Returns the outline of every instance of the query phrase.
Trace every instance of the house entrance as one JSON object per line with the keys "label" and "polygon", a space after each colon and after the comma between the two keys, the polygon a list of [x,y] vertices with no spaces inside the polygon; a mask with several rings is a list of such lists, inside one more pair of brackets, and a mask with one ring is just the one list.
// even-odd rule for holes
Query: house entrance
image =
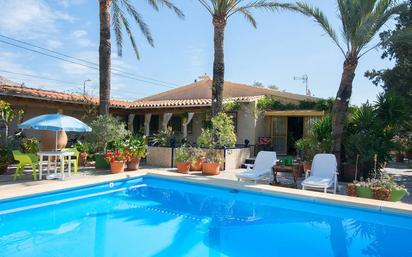
{"label": "house entrance", "polygon": [[302,117],[288,117],[287,125],[287,154],[290,155],[296,155],[297,153],[295,145],[296,141],[302,138],[304,134],[304,118]]}

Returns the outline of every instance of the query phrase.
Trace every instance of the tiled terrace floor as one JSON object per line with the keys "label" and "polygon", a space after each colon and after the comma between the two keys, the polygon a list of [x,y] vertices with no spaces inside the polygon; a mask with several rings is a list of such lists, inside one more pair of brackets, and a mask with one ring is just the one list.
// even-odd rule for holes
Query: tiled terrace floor
{"label": "tiled terrace floor", "polygon": [[[79,169],[78,175],[69,177],[66,177],[65,181],[55,180],[49,180],[33,181],[31,174],[28,170],[23,177],[15,181],[12,179],[13,169],[8,173],[0,175],[0,195],[4,192],[11,192],[26,191],[30,188],[46,187],[51,189],[60,187],[60,185],[68,183],[75,184],[78,182],[87,180],[91,183],[97,183],[101,181],[107,180],[107,177],[115,177],[106,170],[96,170],[92,167],[84,167]],[[399,183],[405,185],[408,189],[408,191],[412,192],[412,164],[405,163],[401,165],[391,165],[386,169],[389,174],[394,176],[395,180]],[[229,170],[223,172],[219,175],[210,177],[211,176],[206,177],[201,174],[201,172],[191,172],[191,178],[200,180],[205,179],[210,180],[210,179],[232,181],[237,181],[235,174],[238,170]],[[167,176],[172,175],[176,173],[175,169],[154,168],[154,167],[143,166],[139,172],[127,172],[122,176],[134,176],[145,173],[149,173],[155,171]],[[346,183],[339,183],[338,194],[346,195]],[[282,182],[286,183],[281,187],[288,187],[287,182],[291,183],[291,177],[285,176]],[[412,194],[404,198],[403,202],[412,204]],[[298,179],[298,186],[303,179],[303,178]]]}

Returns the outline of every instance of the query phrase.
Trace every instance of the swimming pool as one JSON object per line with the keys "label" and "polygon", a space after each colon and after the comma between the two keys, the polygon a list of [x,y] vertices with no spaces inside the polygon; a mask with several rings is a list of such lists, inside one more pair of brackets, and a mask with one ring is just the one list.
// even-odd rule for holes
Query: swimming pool
{"label": "swimming pool", "polygon": [[51,193],[0,201],[0,256],[16,257],[21,256],[50,257],[77,256],[81,257],[166,256],[318,256],[412,256],[412,217],[404,215],[323,203],[318,203],[286,197],[261,194],[145,176],[140,178],[128,179]]}

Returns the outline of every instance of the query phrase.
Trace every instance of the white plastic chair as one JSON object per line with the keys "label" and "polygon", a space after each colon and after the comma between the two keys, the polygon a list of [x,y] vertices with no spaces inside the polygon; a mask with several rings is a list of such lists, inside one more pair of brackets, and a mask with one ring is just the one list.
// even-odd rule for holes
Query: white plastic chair
{"label": "white plastic chair", "polygon": [[247,164],[247,170],[236,174],[238,181],[242,180],[240,179],[253,181],[257,184],[257,181],[271,180],[272,176],[272,169],[275,164],[277,160],[276,156],[276,152],[268,151],[260,151],[257,156],[255,160],[255,164]]}
{"label": "white plastic chair", "polygon": [[336,194],[337,184],[337,163],[335,155],[331,154],[316,154],[313,160],[311,170],[307,171],[305,176],[305,180],[301,182],[302,186],[302,189],[311,188],[323,189],[324,192],[327,193],[327,189],[333,186],[333,193]]}

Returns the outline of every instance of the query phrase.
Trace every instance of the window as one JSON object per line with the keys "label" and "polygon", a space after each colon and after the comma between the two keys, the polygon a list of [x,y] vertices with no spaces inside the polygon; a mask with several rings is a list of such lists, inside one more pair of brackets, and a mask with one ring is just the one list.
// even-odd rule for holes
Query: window
{"label": "window", "polygon": [[172,116],[170,120],[169,121],[168,126],[171,127],[174,132],[182,132],[182,120],[180,116]]}

